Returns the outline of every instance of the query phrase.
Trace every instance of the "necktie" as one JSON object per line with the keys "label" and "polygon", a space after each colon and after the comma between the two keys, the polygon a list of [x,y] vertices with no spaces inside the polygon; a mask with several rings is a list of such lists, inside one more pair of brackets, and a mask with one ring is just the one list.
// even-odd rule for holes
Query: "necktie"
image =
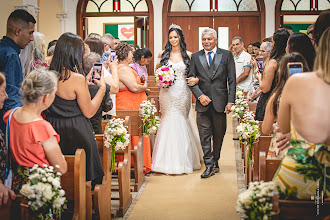
{"label": "necktie", "polygon": [[212,51],[210,51],[209,53],[208,51],[209,64],[210,66],[212,62],[212,55],[211,57]]}

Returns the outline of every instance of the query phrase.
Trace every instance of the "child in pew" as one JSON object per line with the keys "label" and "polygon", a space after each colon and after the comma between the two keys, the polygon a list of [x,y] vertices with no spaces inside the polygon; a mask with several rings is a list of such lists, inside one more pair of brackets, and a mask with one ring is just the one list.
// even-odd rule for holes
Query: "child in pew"
{"label": "child in pew", "polygon": [[7,124],[7,129],[9,129],[9,141],[11,154],[15,165],[13,169],[14,177],[12,189],[17,193],[23,183],[24,178],[24,169],[33,167],[37,163],[41,168],[44,164],[55,167],[55,170],[63,174],[67,171],[67,164],[63,156],[58,143],[60,138],[50,123],[43,119],[41,113],[51,105],[54,99],[57,88],[57,77],[54,72],[43,69],[39,69],[31,72],[24,80],[21,87],[21,91],[24,95],[24,104],[22,107],[13,109],[5,113],[4,120]]}
{"label": "child in pew", "polygon": [[262,127],[262,132],[265,134],[274,134],[270,144],[267,156],[268,159],[281,159],[285,156],[287,152],[287,148],[289,144],[290,137],[290,133],[283,134],[280,130],[277,122],[278,106],[284,86],[286,82],[289,77],[289,73],[286,65],[290,62],[301,62],[303,65],[303,71],[305,72],[309,71],[309,69],[306,61],[302,55],[295,52],[296,53],[291,53],[284,56],[281,60],[279,64],[279,69],[276,81],[276,85],[274,90],[272,94],[267,103],[264,120]]}

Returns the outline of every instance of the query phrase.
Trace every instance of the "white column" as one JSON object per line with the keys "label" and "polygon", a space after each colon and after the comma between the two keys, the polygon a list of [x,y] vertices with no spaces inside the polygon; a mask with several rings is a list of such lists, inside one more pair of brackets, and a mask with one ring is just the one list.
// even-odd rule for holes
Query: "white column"
{"label": "white column", "polygon": [[[70,32],[75,34],[77,33],[76,26],[76,15],[78,0],[63,0],[63,9],[64,13],[67,13],[67,18],[65,24],[66,32]],[[69,12],[71,13],[68,13]]]}
{"label": "white column", "polygon": [[275,31],[275,11],[276,1],[274,0],[264,0],[265,6],[265,37],[269,37],[272,36]]}
{"label": "white column", "polygon": [[66,27],[65,27],[67,16],[67,14],[65,13],[57,13],[57,18],[61,19],[60,20],[60,35],[61,35],[66,32]]}
{"label": "white column", "polygon": [[162,51],[162,32],[163,28],[162,23],[162,18],[163,4],[164,0],[152,0],[154,13],[154,52],[153,50],[154,58],[154,66],[156,66],[156,65],[158,53]]}

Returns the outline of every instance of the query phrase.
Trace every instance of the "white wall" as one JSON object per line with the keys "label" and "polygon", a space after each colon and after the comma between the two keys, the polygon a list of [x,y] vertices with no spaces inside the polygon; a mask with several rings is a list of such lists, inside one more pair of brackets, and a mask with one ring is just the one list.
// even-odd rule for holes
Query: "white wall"
{"label": "white wall", "polygon": [[130,17],[89,17],[88,20],[88,29],[87,34],[93,33],[97,33],[101,35],[101,36],[104,35],[103,24],[104,23],[111,23],[115,24],[122,23],[133,23],[134,25],[134,17],[132,16]]}
{"label": "white wall", "polygon": [[265,8],[265,37],[267,37],[272,36],[275,31],[275,12],[276,0],[264,0]]}
{"label": "white wall", "polygon": [[76,16],[78,0],[63,0],[63,10],[66,14],[67,12],[67,18],[65,22],[65,32],[70,32],[75,34],[77,33],[76,22]]}

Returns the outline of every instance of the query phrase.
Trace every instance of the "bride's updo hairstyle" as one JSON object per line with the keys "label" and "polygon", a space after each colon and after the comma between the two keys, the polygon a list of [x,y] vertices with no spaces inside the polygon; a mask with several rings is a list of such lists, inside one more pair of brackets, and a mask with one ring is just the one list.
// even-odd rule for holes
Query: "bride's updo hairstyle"
{"label": "bride's updo hairstyle", "polygon": [[130,50],[131,52],[131,48],[130,45],[126,42],[123,42],[119,43],[115,50],[116,52],[116,54],[118,61],[122,61],[126,59],[128,56]]}
{"label": "bride's updo hairstyle", "polygon": [[[169,34],[173,31],[174,31],[178,34],[180,38],[179,42],[181,54],[183,58],[183,61],[186,66],[187,71],[188,70],[190,65],[190,59],[186,51],[186,48],[185,37],[184,37],[182,29],[178,25],[174,25],[172,24],[169,29],[168,36],[169,39]],[[170,57],[170,54],[172,50],[172,46],[169,41],[166,44],[165,49],[162,55],[160,63],[162,65],[167,65]]]}
{"label": "bride's updo hairstyle", "polygon": [[20,90],[24,95],[24,101],[26,102],[30,102],[34,103],[39,101],[42,96],[52,93],[57,87],[57,82],[58,80],[57,75],[54,71],[50,71],[45,69],[36,69],[29,73],[29,75],[25,78],[23,82]]}

